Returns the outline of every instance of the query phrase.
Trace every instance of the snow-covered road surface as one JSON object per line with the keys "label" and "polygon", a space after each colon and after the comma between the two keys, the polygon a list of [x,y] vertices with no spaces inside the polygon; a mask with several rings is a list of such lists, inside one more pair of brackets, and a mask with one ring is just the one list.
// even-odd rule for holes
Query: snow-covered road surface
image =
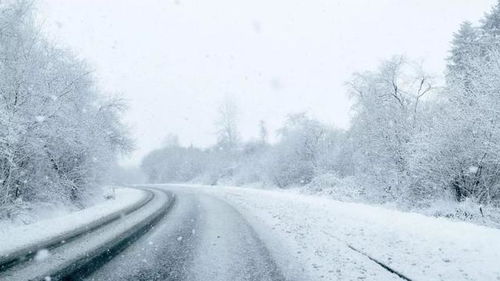
{"label": "snow-covered road surface", "polygon": [[43,249],[43,254],[38,254],[32,259],[22,260],[0,271],[0,280],[10,281],[41,280],[58,280],[64,277],[64,280],[73,280],[66,278],[73,273],[83,270],[87,270],[87,266],[108,256],[112,256],[112,254],[149,228],[154,221],[159,217],[164,214],[172,199],[166,192],[152,190],[148,192],[152,194],[151,199],[145,204],[131,212],[115,219],[69,240],[64,240],[48,249]]}
{"label": "snow-covered road surface", "polygon": [[36,222],[32,224],[2,229],[0,229],[0,270],[3,263],[24,254],[31,249],[49,247],[50,244],[57,243],[61,240],[66,240],[101,224],[113,219],[138,207],[145,203],[149,200],[148,193],[141,190],[126,188],[118,188],[115,192],[115,198],[112,200],[108,200],[88,208],[61,216]]}
{"label": "snow-covered road surface", "polygon": [[[85,279],[89,280],[229,280],[233,281],[248,280],[405,280],[350,248],[344,242],[334,239],[317,241],[318,236],[313,233],[304,233],[303,228],[291,225],[287,228],[267,221],[263,213],[279,210],[271,206],[261,205],[267,209],[256,210],[248,208],[238,200],[245,201],[245,189],[236,189],[201,187],[155,186],[169,190],[176,194],[176,202],[164,219],[152,230],[118,256]],[[250,193],[261,194],[260,198],[248,197],[247,205],[262,204],[270,202],[263,191],[251,190]],[[298,224],[303,224],[300,206],[295,206]],[[294,205],[287,197],[273,199],[284,202],[277,202],[276,207],[285,202]],[[279,215],[272,215],[273,219],[279,220]]]}
{"label": "snow-covered road surface", "polygon": [[[500,230],[466,223],[402,212],[364,204],[348,203],[283,191],[271,191],[230,187],[214,187],[187,185],[154,185],[158,189],[170,190],[177,197],[169,210],[151,229],[127,247],[104,258],[82,271],[73,272],[70,280],[200,280],[227,281],[336,280],[373,280],[377,281],[400,280],[486,280],[500,280]],[[88,249],[93,241],[81,243],[82,249]],[[124,221],[130,225],[140,222],[136,219]]]}
{"label": "snow-covered road surface", "polygon": [[170,190],[178,195],[176,205],[157,227],[120,255],[88,278],[88,280],[373,280],[377,281],[398,280],[500,280],[500,230],[466,223],[402,212],[364,204],[348,203],[322,198],[281,191],[273,191],[228,187],[157,185],[156,187]]}
{"label": "snow-covered road surface", "polygon": [[364,204],[348,203],[322,198],[280,191],[270,191],[230,187],[202,187],[190,186],[191,189],[218,197],[232,205],[242,213],[269,247],[278,264],[283,261],[291,263],[297,262],[306,275],[310,276],[311,280],[402,280],[394,274],[386,274],[387,270],[372,260],[376,260],[412,280],[482,280],[500,280],[500,230],[463,222],[457,222],[444,218],[427,217],[419,214],[402,212]]}
{"label": "snow-covered road surface", "polygon": [[87,276],[86,280],[209,280],[215,281],[232,280],[260,280],[265,281],[286,280],[282,273],[277,267],[266,247],[240,213],[227,203],[210,195],[193,193],[188,190],[175,189],[176,201],[163,220],[158,223],[153,230],[142,237],[135,243],[91,275]]}

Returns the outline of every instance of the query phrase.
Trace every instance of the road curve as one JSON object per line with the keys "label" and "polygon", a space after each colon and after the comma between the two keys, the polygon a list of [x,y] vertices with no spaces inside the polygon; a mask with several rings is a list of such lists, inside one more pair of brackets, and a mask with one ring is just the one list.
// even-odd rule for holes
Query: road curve
{"label": "road curve", "polygon": [[125,214],[121,217],[90,229],[88,232],[81,234],[67,241],[62,241],[57,247],[53,246],[47,255],[42,259],[33,259],[23,260],[4,270],[0,271],[0,281],[33,280],[73,280],[73,273],[77,272],[105,256],[111,256],[117,251],[122,249],[149,229],[165,212],[172,202],[172,198],[166,192],[152,190],[153,196],[151,200],[146,204],[135,210]]}
{"label": "road curve", "polygon": [[73,280],[185,280],[237,281],[241,280],[280,281],[285,279],[262,242],[241,214],[226,202],[208,195],[175,189],[176,200],[174,204],[166,215],[156,224],[154,228],[139,239],[114,258],[88,275],[73,276]]}

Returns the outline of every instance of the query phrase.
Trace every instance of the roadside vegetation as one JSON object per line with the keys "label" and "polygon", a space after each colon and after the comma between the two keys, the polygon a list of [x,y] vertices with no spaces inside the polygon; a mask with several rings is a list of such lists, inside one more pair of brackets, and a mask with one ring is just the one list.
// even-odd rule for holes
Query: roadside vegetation
{"label": "roadside vegetation", "polygon": [[500,206],[500,4],[497,4],[477,25],[465,22],[455,34],[450,50],[444,84],[424,71],[420,64],[400,56],[395,56],[381,63],[377,69],[355,74],[347,83],[353,104],[351,125],[348,130],[341,130],[313,119],[305,113],[292,114],[278,132],[278,142],[268,142],[268,133],[264,123],[260,123],[261,133],[260,140],[242,141],[237,132],[237,108],[229,103],[221,106],[217,123],[217,143],[211,148],[182,147],[172,136],[163,148],[153,151],[143,159],[142,167],[150,182],[164,182],[187,181],[211,184],[233,184],[240,185],[256,183],[286,188],[301,186],[306,191],[327,193],[338,198],[383,203],[394,202],[413,207],[429,207],[440,201],[459,203],[459,206],[473,206],[465,209],[459,208],[441,215],[468,217],[485,215],[482,210]]}
{"label": "roadside vegetation", "polygon": [[0,1],[0,219],[15,217],[17,213],[37,203],[61,202],[76,205],[81,204],[90,193],[97,192],[108,166],[115,161],[117,153],[129,149],[131,144],[119,119],[119,114],[123,107],[121,101],[105,98],[97,89],[91,70],[85,63],[70,52],[60,48],[45,38],[43,32],[37,24],[32,1],[18,0]]}

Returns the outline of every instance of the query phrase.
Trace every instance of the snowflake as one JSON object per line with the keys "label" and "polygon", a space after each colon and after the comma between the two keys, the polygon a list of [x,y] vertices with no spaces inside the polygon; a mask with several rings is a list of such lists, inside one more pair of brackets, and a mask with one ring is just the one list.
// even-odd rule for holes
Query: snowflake
{"label": "snowflake", "polygon": [[474,166],[470,166],[469,169],[469,173],[473,174],[477,172],[478,171],[478,167]]}
{"label": "snowflake", "polygon": [[47,259],[50,255],[49,251],[46,249],[40,249],[36,254],[34,258],[35,261],[42,261]]}

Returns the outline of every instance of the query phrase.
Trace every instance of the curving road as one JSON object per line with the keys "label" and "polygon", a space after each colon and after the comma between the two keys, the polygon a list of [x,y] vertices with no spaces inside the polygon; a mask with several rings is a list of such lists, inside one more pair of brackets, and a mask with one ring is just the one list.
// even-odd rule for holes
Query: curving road
{"label": "curving road", "polygon": [[[79,272],[85,270],[95,263],[97,265],[99,261],[104,261],[120,250],[131,244],[149,229],[160,219],[171,204],[171,196],[167,192],[155,190],[148,190],[148,199],[124,209],[113,212],[103,218],[60,235],[42,238],[40,246],[34,247],[30,245],[7,255],[7,262],[0,265],[0,280],[10,281],[43,280],[74,280],[73,276],[80,276]],[[38,254],[39,250],[46,251],[41,258]]]}
{"label": "curving road", "polygon": [[173,188],[176,198],[175,202],[167,214],[148,232],[113,258],[94,270],[89,274],[79,273],[70,280],[207,280],[213,281],[224,280],[256,280],[263,281],[286,280],[274,262],[265,246],[251,227],[238,211],[224,201],[205,194],[200,194],[181,189]]}

